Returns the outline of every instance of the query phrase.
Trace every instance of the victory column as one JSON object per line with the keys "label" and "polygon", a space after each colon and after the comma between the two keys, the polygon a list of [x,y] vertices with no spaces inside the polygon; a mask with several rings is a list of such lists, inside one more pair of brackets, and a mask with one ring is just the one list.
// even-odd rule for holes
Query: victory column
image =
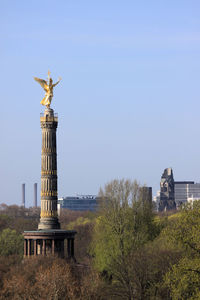
{"label": "victory column", "polygon": [[47,81],[36,77],[34,79],[42,86],[45,91],[45,96],[40,103],[46,107],[44,112],[40,117],[40,122],[42,130],[42,143],[41,166],[41,209],[40,220],[37,231],[24,231],[24,257],[49,254],[54,255],[56,254],[64,258],[64,240],[67,239],[67,256],[74,259],[74,239],[76,232],[72,230],[72,231],[61,230],[57,214],[57,201],[58,197],[57,192],[57,161],[56,138],[56,131],[58,123],[58,117],[50,107],[53,96],[53,88],[60,82],[61,78],[54,84],[49,71]]}
{"label": "victory column", "polygon": [[57,130],[58,119],[54,112],[50,107],[53,95],[53,88],[58,84],[60,80],[54,84],[50,76],[50,72],[48,72],[48,81],[43,80],[36,77],[34,79],[42,86],[46,93],[45,96],[40,103],[46,107],[44,113],[40,117],[40,122],[42,130],[42,144],[41,167],[41,210],[40,221],[38,229],[60,229],[60,225],[58,221],[57,214],[57,162],[56,139],[56,128]]}

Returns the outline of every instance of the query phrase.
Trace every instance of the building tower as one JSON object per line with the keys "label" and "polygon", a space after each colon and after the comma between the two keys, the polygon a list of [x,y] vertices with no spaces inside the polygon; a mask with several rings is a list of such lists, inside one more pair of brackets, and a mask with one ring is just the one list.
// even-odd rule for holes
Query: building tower
{"label": "building tower", "polygon": [[34,201],[33,206],[36,207],[37,207],[37,183],[34,183]]}
{"label": "building tower", "polygon": [[144,203],[151,205],[152,205],[152,187],[151,187],[144,186],[140,188],[140,197],[143,203],[146,204]]}
{"label": "building tower", "polygon": [[158,210],[162,212],[162,211],[175,210],[176,208],[175,196],[174,189],[174,181],[172,168],[166,168],[163,173],[161,178],[160,187],[160,201]]}
{"label": "building tower", "polygon": [[34,78],[45,88],[46,94],[41,103],[46,106],[44,114],[41,114],[40,120],[42,131],[42,143],[41,166],[41,209],[40,220],[37,231],[24,231],[24,257],[28,257],[32,255],[36,256],[39,255],[57,255],[61,257],[65,257],[64,244],[64,240],[67,239],[67,256],[74,259],[74,240],[76,231],[70,230],[64,230],[60,229],[60,224],[58,220],[57,209],[57,161],[56,138],[56,132],[58,121],[58,117],[50,107],[51,102],[53,95],[53,88],[58,82],[54,84],[48,73],[48,82],[38,78]]}
{"label": "building tower", "polygon": [[25,209],[25,183],[23,183],[22,186],[22,205]]}

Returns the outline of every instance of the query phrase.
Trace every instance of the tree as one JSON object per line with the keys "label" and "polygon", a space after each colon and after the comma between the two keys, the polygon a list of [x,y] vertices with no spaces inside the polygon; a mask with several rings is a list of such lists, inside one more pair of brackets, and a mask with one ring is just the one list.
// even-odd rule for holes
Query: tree
{"label": "tree", "polygon": [[178,299],[189,300],[200,299],[200,258],[191,258],[183,257],[177,264],[173,265],[172,269],[166,274],[165,278],[165,282],[169,289],[173,300],[180,300]]}
{"label": "tree", "polygon": [[171,270],[166,274],[165,278],[165,282],[169,289],[172,297],[172,299],[200,299],[200,201],[196,201],[192,204],[187,204],[177,216],[172,221],[170,225],[166,230],[166,234],[171,241],[183,248],[183,255],[177,264],[174,264]]}
{"label": "tree", "polygon": [[145,201],[142,192],[143,190],[136,181],[132,182],[129,180],[114,180],[107,184],[104,190],[102,188],[99,193],[103,203],[99,216],[97,219],[94,231],[91,253],[93,254],[95,267],[101,272],[108,277],[116,289],[111,291],[120,299],[134,299],[139,296],[137,290],[135,287],[135,279],[130,258],[145,245],[149,241],[153,240],[159,233],[159,226],[154,220],[154,215],[152,211],[151,201]]}
{"label": "tree", "polygon": [[66,260],[53,257],[41,257],[37,256],[29,259],[20,264],[13,266],[8,273],[4,276],[3,285],[0,294],[0,299],[9,299],[44,300],[48,299],[61,300],[106,300],[102,298],[99,291],[100,287],[100,281],[98,275],[90,270],[90,268],[85,269],[83,266],[75,264],[68,264]]}
{"label": "tree", "polygon": [[15,230],[12,230],[8,228],[2,231],[0,235],[0,255],[3,256],[13,255],[14,254],[23,255],[23,240],[24,240],[22,235],[17,233]]}
{"label": "tree", "polygon": [[0,231],[2,231],[4,229],[8,228],[10,221],[11,218],[8,216],[4,214],[0,215]]}

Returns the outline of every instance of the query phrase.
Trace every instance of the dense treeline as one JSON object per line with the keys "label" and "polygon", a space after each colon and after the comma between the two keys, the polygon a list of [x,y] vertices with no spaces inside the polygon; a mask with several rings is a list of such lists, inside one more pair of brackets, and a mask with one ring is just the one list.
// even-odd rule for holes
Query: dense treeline
{"label": "dense treeline", "polygon": [[127,180],[114,180],[106,185],[104,189],[100,190],[102,205],[97,213],[85,212],[73,212],[63,209],[60,220],[63,229],[75,229],[78,233],[76,237],[75,247],[77,263],[69,262],[58,258],[48,257],[39,257],[23,261],[23,238],[21,233],[25,230],[36,230],[39,217],[39,209],[34,208],[26,209],[21,207],[0,205],[0,299],[100,299],[104,300],[121,299],[200,299],[200,202],[196,201],[193,205],[187,205],[179,211],[161,215],[154,212],[152,208],[152,204],[146,201],[138,183]]}

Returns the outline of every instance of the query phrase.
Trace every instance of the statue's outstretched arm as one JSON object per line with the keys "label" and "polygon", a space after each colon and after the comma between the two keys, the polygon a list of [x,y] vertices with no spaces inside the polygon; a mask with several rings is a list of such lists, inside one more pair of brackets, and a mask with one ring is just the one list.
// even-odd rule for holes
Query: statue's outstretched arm
{"label": "statue's outstretched arm", "polygon": [[54,84],[53,85],[54,88],[61,80],[61,78],[59,78],[59,80]]}

